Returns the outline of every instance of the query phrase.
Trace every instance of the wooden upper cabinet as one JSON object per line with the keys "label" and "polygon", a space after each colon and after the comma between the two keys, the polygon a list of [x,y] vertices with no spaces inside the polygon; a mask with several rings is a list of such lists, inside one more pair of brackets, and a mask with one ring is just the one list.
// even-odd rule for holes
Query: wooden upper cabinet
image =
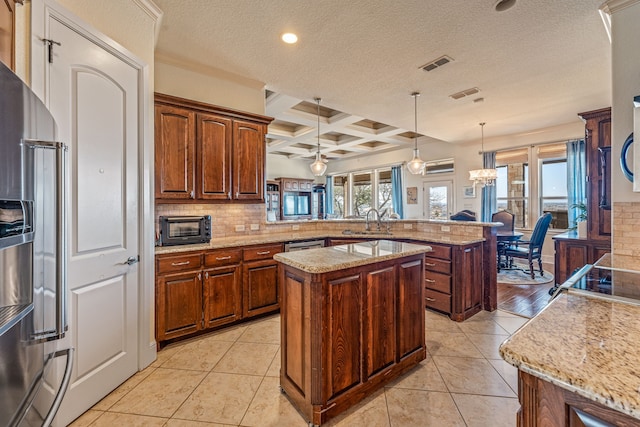
{"label": "wooden upper cabinet", "polygon": [[181,202],[189,200],[264,202],[266,145],[265,140],[266,128],[273,118],[266,117],[161,94],[155,94],[155,123],[156,199],[168,202]]}
{"label": "wooden upper cabinet", "polygon": [[587,197],[587,235],[589,240],[601,240],[610,241],[611,237],[612,218],[611,213],[611,115],[611,107],[578,114],[585,122],[587,181],[586,193]]}
{"label": "wooden upper cabinet", "polygon": [[265,125],[243,121],[235,120],[233,126],[234,154],[233,159],[234,181],[233,185],[234,189],[234,198],[238,200],[251,200],[264,201],[264,176],[266,147],[264,141],[265,129]]}
{"label": "wooden upper cabinet", "polygon": [[195,114],[187,109],[164,105],[155,105],[155,199],[177,199],[182,200],[195,198],[194,187],[195,132]]}
{"label": "wooden upper cabinet", "polygon": [[220,116],[204,114],[198,114],[197,119],[197,166],[196,170],[197,178],[197,189],[196,196],[200,199],[207,199],[230,200],[232,196],[231,182],[232,164],[232,120]]}
{"label": "wooden upper cabinet", "polygon": [[0,1],[0,59],[5,65],[15,71],[15,8],[16,3],[22,3],[22,1],[8,0]]}

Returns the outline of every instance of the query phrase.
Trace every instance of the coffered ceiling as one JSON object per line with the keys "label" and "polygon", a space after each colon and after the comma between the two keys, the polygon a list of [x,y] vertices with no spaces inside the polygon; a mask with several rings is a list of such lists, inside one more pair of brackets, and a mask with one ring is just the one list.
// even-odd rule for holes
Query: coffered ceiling
{"label": "coffered ceiling", "polygon": [[[421,147],[433,140],[461,143],[479,140],[479,122],[486,122],[485,137],[525,133],[578,120],[577,113],[611,105],[610,44],[598,10],[603,0],[517,0],[514,7],[499,13],[494,8],[497,0],[327,0],[311,2],[302,0],[180,0],[154,0],[164,13],[156,49],[157,56],[215,68],[266,84],[266,114],[275,117],[268,134],[268,152],[293,158],[314,156],[317,139],[316,97],[321,97],[320,132],[321,153],[329,158],[343,158],[413,146],[414,104],[410,93],[418,90],[418,134]],[[294,45],[285,45],[279,38],[286,31],[296,32],[300,40]],[[441,65],[427,72],[422,68],[433,61]],[[449,62],[439,60],[445,55]]]}

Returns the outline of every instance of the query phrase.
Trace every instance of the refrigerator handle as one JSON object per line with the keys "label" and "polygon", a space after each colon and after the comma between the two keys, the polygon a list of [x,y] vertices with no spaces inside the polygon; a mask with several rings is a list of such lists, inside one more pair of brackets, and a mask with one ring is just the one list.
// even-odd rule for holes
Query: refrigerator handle
{"label": "refrigerator handle", "polygon": [[71,376],[73,363],[73,348],[68,348],[68,349],[55,352],[52,356],[55,358],[66,354],[65,372],[59,388],[52,405],[47,414],[42,424],[43,427],[49,427],[51,424],[61,404],[69,384]]}
{"label": "refrigerator handle", "polygon": [[37,339],[55,340],[63,338],[67,329],[67,280],[66,259],[67,255],[66,234],[66,188],[65,184],[66,160],[66,155],[67,147],[64,143],[29,139],[24,139],[23,144],[29,148],[52,149],[56,150],[56,249],[57,253],[56,260],[56,323],[55,330],[32,338]]}

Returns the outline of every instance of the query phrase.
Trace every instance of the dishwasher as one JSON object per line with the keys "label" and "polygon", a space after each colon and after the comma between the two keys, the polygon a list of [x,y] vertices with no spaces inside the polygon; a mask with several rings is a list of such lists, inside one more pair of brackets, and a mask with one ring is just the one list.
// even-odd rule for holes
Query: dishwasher
{"label": "dishwasher", "polygon": [[325,243],[324,239],[317,239],[319,240],[295,241],[285,243],[284,247],[284,251],[287,252],[297,251],[307,249],[320,248],[325,246]]}

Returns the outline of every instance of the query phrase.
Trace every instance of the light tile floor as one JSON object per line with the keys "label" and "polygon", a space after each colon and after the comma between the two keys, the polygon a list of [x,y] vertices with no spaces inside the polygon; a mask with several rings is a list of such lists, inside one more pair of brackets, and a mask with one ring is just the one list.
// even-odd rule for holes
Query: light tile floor
{"label": "light tile floor", "polygon": [[[275,315],[171,345],[160,351],[155,362],[144,370],[136,374],[75,421],[71,426],[150,426],[189,427],[254,426],[303,427],[308,425],[279,390],[280,350],[280,317]],[[328,426],[368,427],[451,426],[516,426],[517,398],[517,370],[501,359],[498,353],[499,344],[529,319],[498,310],[492,313],[482,312],[462,323],[453,322],[446,317],[427,311],[425,315],[428,356],[420,365],[338,417],[328,422]]]}

